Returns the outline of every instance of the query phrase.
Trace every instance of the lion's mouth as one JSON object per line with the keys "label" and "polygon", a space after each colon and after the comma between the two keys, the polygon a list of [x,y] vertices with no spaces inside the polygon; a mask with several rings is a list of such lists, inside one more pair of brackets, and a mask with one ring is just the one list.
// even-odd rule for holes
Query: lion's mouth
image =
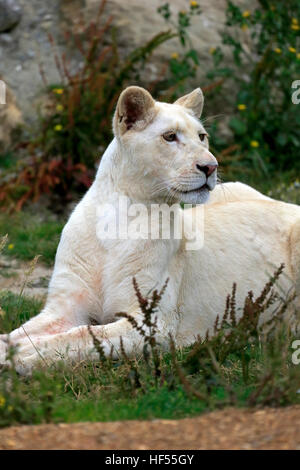
{"label": "lion's mouth", "polygon": [[212,192],[213,187],[206,183],[205,184],[195,188],[192,188],[188,190],[184,189],[184,190],[177,191],[178,196],[181,202],[188,204],[203,204],[207,202],[209,198],[209,194],[211,190]]}
{"label": "lion's mouth", "polygon": [[187,190],[180,190],[180,192],[184,194],[193,193],[199,193],[206,190],[211,191],[212,189],[206,182],[205,184],[197,188],[195,188]]}

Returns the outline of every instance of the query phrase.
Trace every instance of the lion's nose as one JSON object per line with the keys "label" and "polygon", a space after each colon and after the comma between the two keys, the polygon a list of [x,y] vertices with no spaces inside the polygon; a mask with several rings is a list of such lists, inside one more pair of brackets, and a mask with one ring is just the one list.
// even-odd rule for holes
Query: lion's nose
{"label": "lion's nose", "polygon": [[198,171],[203,172],[206,176],[207,178],[215,172],[218,166],[218,164],[208,165],[203,165],[196,164],[196,167]]}

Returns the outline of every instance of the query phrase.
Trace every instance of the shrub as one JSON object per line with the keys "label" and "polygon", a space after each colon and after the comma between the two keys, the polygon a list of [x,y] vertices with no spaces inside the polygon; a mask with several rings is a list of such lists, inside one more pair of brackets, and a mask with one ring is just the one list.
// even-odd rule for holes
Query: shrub
{"label": "shrub", "polygon": [[[232,2],[228,0],[226,29],[222,36],[223,45],[231,49],[234,65],[230,66],[225,64],[223,47],[218,47],[211,50],[215,67],[208,73],[208,78],[223,78],[227,86],[224,100],[232,102],[232,94],[235,100],[235,111],[229,122],[234,138],[234,145],[230,146],[225,140],[219,142],[220,159],[242,172],[248,168],[266,176],[270,173],[299,168],[300,131],[299,108],[292,101],[292,82],[300,76],[300,52],[297,47],[300,30],[298,19],[300,15],[300,3],[296,0],[276,1],[260,0],[256,9],[243,11]],[[229,89],[234,91],[227,99]]]}

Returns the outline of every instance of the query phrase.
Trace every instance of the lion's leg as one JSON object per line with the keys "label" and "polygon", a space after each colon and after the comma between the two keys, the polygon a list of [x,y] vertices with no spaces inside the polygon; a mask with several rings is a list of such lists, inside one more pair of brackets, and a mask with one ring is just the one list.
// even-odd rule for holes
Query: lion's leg
{"label": "lion's leg", "polygon": [[[99,360],[99,356],[95,347],[94,338],[100,342],[106,355],[115,358],[122,357],[122,350],[123,347],[127,356],[131,356],[142,352],[144,343],[143,336],[135,329],[131,325],[125,318],[112,323],[99,326],[82,326],[73,328],[66,332],[50,336],[38,337],[33,338],[31,343],[22,343],[17,355],[15,365],[20,374],[26,374],[30,373],[37,363],[44,363],[48,366],[62,359],[66,362],[77,362],[83,360]],[[161,345],[162,336],[161,331],[158,339]],[[167,334],[164,341],[167,343]],[[122,348],[121,347],[121,336],[122,338]]]}
{"label": "lion's leg", "polygon": [[290,240],[290,259],[292,270],[293,275],[296,282],[297,289],[300,296],[300,221],[299,221],[294,224],[294,225],[291,231]]}
{"label": "lion's leg", "polygon": [[78,289],[69,293],[58,293],[49,297],[45,307],[40,314],[30,320],[20,327],[10,333],[5,335],[1,335],[0,340],[0,364],[4,362],[8,347],[13,347],[21,350],[24,349],[45,337],[55,336],[68,331],[75,327],[88,324],[88,314],[90,306],[89,301],[89,296],[88,292],[78,286]]}
{"label": "lion's leg", "polygon": [[300,308],[300,221],[297,221],[292,228],[290,236],[289,245],[290,257],[291,269],[295,285],[296,293],[297,296],[295,302],[296,302],[295,307],[291,309],[292,314],[291,321],[291,325],[294,332],[300,332],[300,320],[299,316]]}

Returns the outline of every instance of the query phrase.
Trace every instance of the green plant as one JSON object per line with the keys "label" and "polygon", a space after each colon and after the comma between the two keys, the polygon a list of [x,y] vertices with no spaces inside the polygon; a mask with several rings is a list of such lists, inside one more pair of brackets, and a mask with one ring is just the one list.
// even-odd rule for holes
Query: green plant
{"label": "green plant", "polygon": [[27,211],[13,214],[8,218],[6,214],[0,214],[0,238],[8,233],[8,242],[2,252],[7,256],[17,258],[22,260],[29,261],[34,258],[37,252],[41,257],[41,261],[48,265],[52,265],[54,260],[55,255],[61,232],[64,224],[63,220],[59,221],[55,219],[48,213],[36,215],[31,211]]}
{"label": "green plant", "polygon": [[[24,272],[24,277],[20,292],[18,295],[12,293],[4,290],[0,292],[0,334],[7,333],[17,328],[19,325],[24,323],[33,316],[38,314],[43,304],[43,301],[36,299],[30,299],[24,296],[24,290],[32,273],[36,266],[39,256],[35,256],[31,261],[28,267]],[[0,254],[4,251],[7,244],[8,235],[6,235],[0,239]]]}
{"label": "green plant", "polygon": [[292,102],[292,82],[300,75],[300,55],[297,46],[300,30],[298,20],[300,13],[300,6],[298,0],[278,1],[259,0],[257,8],[244,11],[232,2],[228,0],[227,13],[227,28],[223,34],[223,45],[231,49],[234,65],[230,66],[226,65],[223,48],[219,47],[211,49],[214,67],[208,74],[208,78],[222,78],[226,87],[223,97],[225,101],[232,103],[232,94],[228,94],[229,89],[234,90],[235,110],[229,122],[234,138],[233,146],[228,146],[228,142],[221,142],[218,149],[221,162],[239,173],[246,173],[246,179],[251,171],[265,177],[275,172],[279,172],[299,167],[300,130],[299,107]]}
{"label": "green plant", "polygon": [[10,168],[14,166],[16,162],[16,155],[11,152],[6,152],[2,154],[0,154],[0,173],[3,169],[5,170]]}
{"label": "green plant", "polygon": [[[119,317],[126,318],[135,330],[140,334],[144,341],[143,356],[150,372],[154,377],[156,386],[160,383],[162,374],[162,367],[160,350],[156,338],[158,331],[156,312],[161,299],[166,289],[168,283],[168,279],[165,283],[160,292],[156,290],[153,291],[151,299],[143,297],[137,283],[136,279],[133,277],[133,285],[139,305],[141,311],[143,315],[143,320],[141,324],[138,323],[135,318],[125,312],[121,312],[116,315]],[[123,358],[131,365],[131,369],[135,378],[135,383],[140,384],[140,380],[137,368],[134,363],[128,359],[123,346],[123,342],[121,339],[121,347]]]}
{"label": "green plant", "polygon": [[294,179],[293,177],[289,178],[285,177],[286,178],[281,178],[279,183],[276,182],[267,192],[267,195],[273,198],[278,200],[282,200],[286,202],[300,205],[300,182],[298,178]]}
{"label": "green plant", "polygon": [[27,321],[32,317],[36,315],[41,311],[44,302],[38,298],[30,298],[23,295],[18,294],[14,294],[8,291],[0,291],[0,334],[7,333],[12,331]]}
{"label": "green plant", "polygon": [[178,12],[176,21],[173,19],[173,15],[169,4],[167,3],[158,8],[158,12],[165,20],[167,24],[171,26],[176,33],[179,40],[180,50],[174,52],[169,60],[169,75],[165,82],[163,82],[159,85],[169,91],[170,98],[174,99],[177,95],[177,93],[185,91],[187,81],[195,77],[199,66],[199,60],[198,53],[194,47],[189,34],[189,30],[192,18],[196,15],[200,15],[201,11],[200,7],[196,1],[190,3],[188,10],[182,10]]}

